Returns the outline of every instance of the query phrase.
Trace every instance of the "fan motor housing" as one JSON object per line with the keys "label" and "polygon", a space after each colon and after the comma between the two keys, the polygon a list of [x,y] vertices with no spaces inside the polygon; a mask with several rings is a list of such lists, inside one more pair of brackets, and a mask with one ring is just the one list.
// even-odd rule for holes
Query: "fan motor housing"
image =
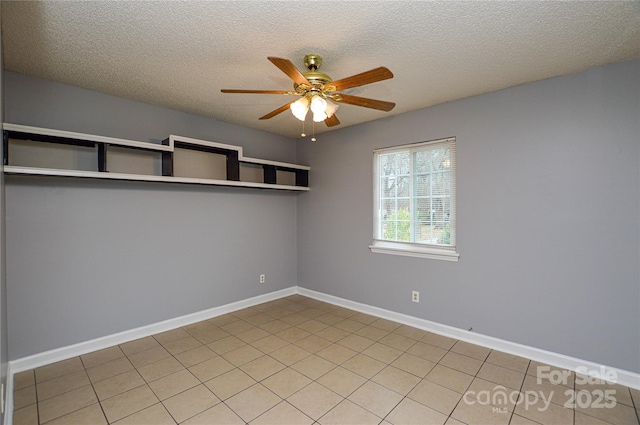
{"label": "fan motor housing", "polygon": [[316,84],[326,84],[332,82],[332,79],[326,74],[321,72],[315,71],[310,71],[303,73],[303,76],[311,83],[315,85]]}
{"label": "fan motor housing", "polygon": [[302,90],[304,92],[308,91],[313,88],[322,91],[325,85],[332,82],[332,79],[326,74],[316,71],[309,71],[302,74],[311,84],[313,86],[310,88],[303,84],[302,87],[296,83],[294,83],[294,89],[297,93]]}
{"label": "fan motor housing", "polygon": [[[322,90],[324,85],[329,83],[333,81],[328,75],[317,70],[322,64],[322,59],[319,55],[315,54],[309,54],[304,57],[304,63],[309,71],[303,73],[303,75],[311,84],[314,89]],[[301,90],[298,89],[299,85],[294,83],[294,88],[297,92]],[[305,87],[303,89],[301,86],[302,91],[308,91],[309,89]]]}

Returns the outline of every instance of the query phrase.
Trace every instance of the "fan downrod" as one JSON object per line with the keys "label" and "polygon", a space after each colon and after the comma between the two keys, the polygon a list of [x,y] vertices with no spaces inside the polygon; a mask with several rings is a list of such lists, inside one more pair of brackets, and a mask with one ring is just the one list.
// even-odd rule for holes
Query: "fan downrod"
{"label": "fan downrod", "polygon": [[304,63],[307,68],[311,71],[315,71],[320,67],[322,63],[322,59],[319,55],[315,54],[309,54],[304,57]]}

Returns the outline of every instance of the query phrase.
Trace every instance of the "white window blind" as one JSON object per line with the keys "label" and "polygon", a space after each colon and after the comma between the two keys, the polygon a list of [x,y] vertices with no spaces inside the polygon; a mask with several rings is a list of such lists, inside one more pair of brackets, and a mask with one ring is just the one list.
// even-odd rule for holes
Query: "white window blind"
{"label": "white window blind", "polygon": [[456,245],[456,186],[455,182],[456,168],[456,149],[455,138],[375,150],[374,155],[374,226],[372,251],[377,252],[453,260],[457,260]]}

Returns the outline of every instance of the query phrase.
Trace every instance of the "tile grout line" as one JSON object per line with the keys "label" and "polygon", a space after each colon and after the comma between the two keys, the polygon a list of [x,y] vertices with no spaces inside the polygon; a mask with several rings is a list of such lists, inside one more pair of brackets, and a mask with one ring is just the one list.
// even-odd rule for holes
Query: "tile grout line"
{"label": "tile grout line", "polygon": [[634,410],[636,414],[636,417],[639,423],[640,423],[640,406],[638,406],[636,405],[636,401],[632,394],[631,390],[629,390],[632,403]]}
{"label": "tile grout line", "polygon": [[[520,386],[518,400],[523,396],[522,389],[524,387],[524,383],[527,377],[527,372],[531,364],[531,360],[530,359],[527,363],[527,367],[525,370],[524,377],[522,381]],[[515,412],[517,404],[517,401],[513,408],[513,412],[511,413],[510,418],[508,423],[510,424],[513,420],[514,415],[515,417]],[[575,418],[574,420],[574,425],[575,425]]]}
{"label": "tile grout line", "polygon": [[[470,386],[473,382],[473,379],[469,384],[460,398],[449,414],[447,416],[447,420],[451,419],[458,420],[452,417],[453,413],[456,409],[464,397]],[[476,379],[478,374],[482,367],[482,366],[493,350],[490,350],[482,364],[478,370],[475,375],[471,375]],[[435,365],[440,365],[444,367],[448,366],[439,363],[446,357],[446,353]],[[447,351],[451,354],[453,348],[459,340],[451,346]],[[454,351],[454,353],[465,356],[465,357],[472,358],[464,355],[465,354],[458,353]],[[464,373],[466,372],[461,372]]]}
{"label": "tile grout line", "polygon": [[89,377],[87,370],[87,368],[85,362],[82,358],[82,356],[79,356],[79,359],[83,367],[83,371],[84,371],[90,384],[96,398],[97,402],[98,405],[106,422],[109,423],[106,413],[99,398],[96,390],[94,384]]}
{"label": "tile grout line", "polygon": [[36,396],[36,403],[37,421],[39,425],[40,423],[40,413],[41,415],[40,408],[40,404],[38,396],[38,385],[35,369],[33,370],[34,382],[34,389]]}

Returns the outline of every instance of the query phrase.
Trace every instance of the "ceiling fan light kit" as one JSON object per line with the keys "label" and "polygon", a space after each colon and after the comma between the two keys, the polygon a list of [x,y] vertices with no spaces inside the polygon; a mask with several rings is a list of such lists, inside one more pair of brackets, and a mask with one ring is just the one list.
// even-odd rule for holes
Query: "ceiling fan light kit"
{"label": "ceiling fan light kit", "polygon": [[395,107],[395,103],[338,93],[343,90],[393,78],[391,71],[385,67],[381,67],[339,80],[333,81],[328,75],[318,71],[318,69],[322,63],[322,58],[316,54],[309,54],[304,57],[304,63],[309,71],[302,73],[287,59],[267,57],[272,63],[293,80],[294,84],[294,91],[221,89],[221,93],[250,94],[271,94],[294,95],[301,96],[298,100],[286,104],[260,118],[261,120],[272,118],[289,108],[296,119],[304,122],[310,108],[313,114],[313,122],[323,122],[330,127],[341,124],[335,113],[339,106],[335,102],[344,103],[388,112]]}

